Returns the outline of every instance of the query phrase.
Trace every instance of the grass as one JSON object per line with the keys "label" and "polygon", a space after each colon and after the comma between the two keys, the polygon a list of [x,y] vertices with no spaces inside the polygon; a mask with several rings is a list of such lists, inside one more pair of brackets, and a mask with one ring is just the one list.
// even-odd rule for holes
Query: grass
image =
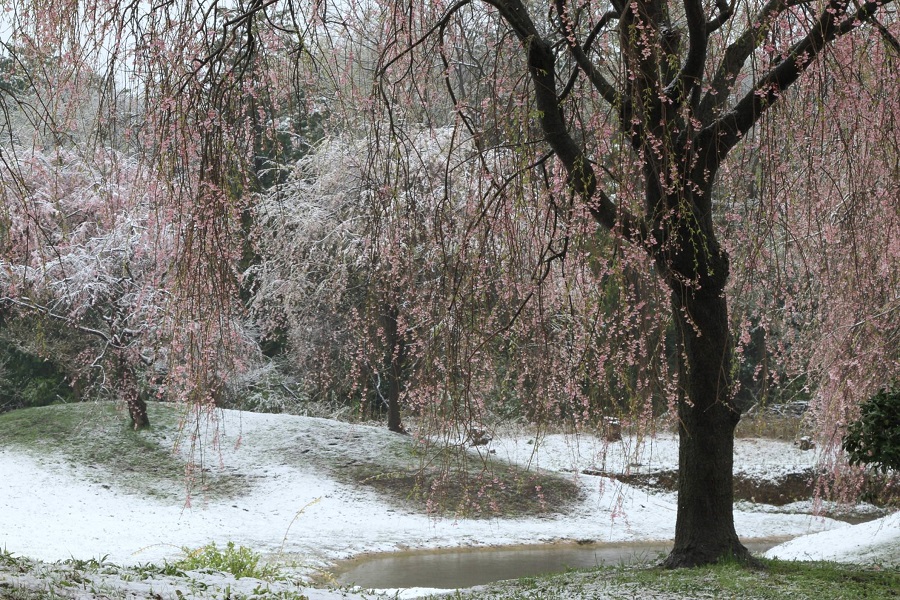
{"label": "grass", "polygon": [[579,490],[573,481],[554,475],[528,472],[500,462],[486,465],[474,464],[467,468],[429,469],[410,468],[380,476],[365,476],[366,470],[362,467],[357,474],[357,483],[373,488],[382,494],[437,515],[474,518],[515,517],[564,513],[571,504],[579,498]]}
{"label": "grass", "polygon": [[811,563],[763,560],[764,569],[750,569],[731,563],[698,569],[669,571],[658,568],[638,570],[623,570],[616,581],[623,585],[694,597],[704,594],[712,598],[738,598],[774,600],[800,600],[804,599],[855,600],[861,598],[900,598],[900,572],[874,567],[867,568],[826,562]]}
{"label": "grass", "polygon": [[279,575],[279,571],[275,566],[260,564],[260,556],[247,547],[234,545],[234,542],[228,542],[225,548],[220,550],[214,542],[194,550],[183,548],[185,556],[181,559],[172,563],[166,563],[163,572],[171,571],[176,572],[204,570],[231,574],[237,579],[248,577],[259,579],[273,579]]}
{"label": "grass", "polygon": [[803,419],[799,416],[764,413],[744,415],[739,422],[735,432],[735,438],[762,438],[778,440],[789,442],[794,442],[807,433],[808,428],[804,423]]}
{"label": "grass", "polygon": [[[900,598],[900,572],[872,565],[867,567],[824,562],[812,563],[763,560],[763,569],[749,569],[733,562],[693,569],[665,570],[647,563],[636,565],[570,571],[566,573],[496,583],[474,591],[462,590],[453,597],[475,600],[624,599],[647,598],[682,600],[698,598],[764,600],[886,600]],[[227,598],[237,600],[306,600],[301,587],[282,576],[279,568],[271,565],[259,566],[260,557],[249,549],[229,543],[223,550],[211,545],[194,550],[186,550],[182,560],[159,567],[152,565],[124,568],[107,563],[104,559],[63,561],[59,563],[47,564],[16,557],[5,551],[0,552],[0,600],[45,600],[118,597],[155,587],[158,592],[148,593],[148,597],[200,598]],[[30,585],[20,585],[19,577],[28,577]],[[256,578],[241,586],[240,578]],[[210,579],[203,574],[230,576]]]}
{"label": "grass", "polygon": [[[532,514],[562,507],[578,495],[572,481],[550,474],[529,474],[489,454],[477,456],[464,447],[425,451],[407,437],[369,429],[348,435],[324,422],[305,433],[318,439],[292,439],[290,448],[282,448],[283,441],[272,440],[274,450],[289,463],[324,466],[338,479],[372,487],[393,499],[404,499],[411,508],[431,507],[434,511],[481,516]],[[895,569],[834,564],[764,561],[764,570],[750,570],[732,563],[690,570],[668,571],[649,565],[603,568],[497,583],[475,591],[458,592],[460,598],[503,600],[637,598],[672,600],[700,598],[765,600],[900,599],[900,573]],[[48,565],[0,552],[0,600],[43,600],[123,597],[134,590],[134,597],[223,598],[238,600],[306,600],[301,583],[291,582],[277,566],[261,564],[259,556],[247,548],[230,543],[221,549],[213,545],[184,550],[184,557],[176,561],[125,568],[110,564],[104,559],[70,560]],[[176,406],[151,404],[152,430],[134,433],[128,426],[128,417],[110,404],[69,404],[0,414],[0,439],[40,458],[62,459],[93,474],[97,481],[122,486],[127,490],[183,497],[184,461],[171,451],[174,441],[181,433],[181,414]],[[207,483],[210,493],[233,493],[246,483],[211,474]],[[380,436],[378,457],[370,456],[371,444],[362,443],[362,436]]]}
{"label": "grass", "polygon": [[[579,497],[578,486],[569,478],[555,474],[526,471],[489,454],[478,457],[464,447],[424,449],[418,447],[410,436],[399,436],[382,429],[367,428],[346,438],[345,428],[322,422],[313,439],[284,435],[291,445],[273,446],[271,450],[299,468],[317,465],[341,482],[369,487],[393,502],[414,510],[443,515],[477,517],[518,516],[561,513]],[[24,449],[39,459],[54,460],[60,457],[95,483],[158,499],[183,501],[186,483],[199,484],[206,499],[238,497],[249,490],[248,478],[226,473],[204,472],[200,482],[190,482],[185,475],[186,460],[172,451],[176,440],[183,436],[182,410],[174,404],[150,403],[151,429],[133,432],[126,414],[112,403],[72,403],[39,408],[21,409],[0,415],[0,441]],[[355,440],[378,435],[378,458],[371,456],[371,446]]]}
{"label": "grass", "polygon": [[602,599],[627,599],[690,600],[699,598],[722,600],[856,600],[862,598],[869,600],[900,599],[900,572],[873,566],[846,565],[826,562],[794,562],[762,560],[763,569],[751,569],[732,563],[692,569],[669,570],[647,565],[608,567],[492,584],[479,591],[458,592],[455,597],[475,600]]}
{"label": "grass", "polygon": [[15,556],[4,550],[0,552],[0,600],[107,600],[111,598],[149,598],[247,600],[308,600],[308,596],[302,593],[302,585],[288,580],[275,565],[259,565],[260,557],[247,548],[230,543],[221,550],[212,545],[192,551],[186,548],[184,560],[159,566],[150,564],[133,567],[122,567],[109,563],[105,559],[73,560],[45,563]]}
{"label": "grass", "polygon": [[411,438],[395,438],[394,445],[385,455],[393,458],[386,463],[361,461],[344,471],[343,476],[348,477],[356,484],[370,487],[396,502],[400,501],[416,509],[439,515],[472,518],[514,517],[564,513],[572,503],[580,498],[578,486],[572,479],[552,473],[528,471],[488,453],[477,455],[464,446],[424,449],[413,444]]}
{"label": "grass", "polygon": [[149,430],[135,431],[130,427],[128,417],[111,402],[93,403],[87,402],[16,410],[0,415],[0,438],[4,444],[19,447],[40,460],[61,458],[74,468],[82,468],[92,482],[107,486],[116,486],[127,492],[161,499],[184,500],[186,483],[199,484],[206,496],[211,498],[239,496],[247,490],[246,482],[228,474],[204,473],[200,481],[190,482],[186,476],[186,460],[172,451],[182,431],[182,413],[177,406],[151,402],[149,409],[152,426]]}
{"label": "grass", "polygon": [[[291,437],[291,446],[269,448],[288,464],[303,468],[313,464],[327,471],[331,477],[344,483],[368,487],[385,497],[391,504],[413,511],[426,511],[432,514],[458,517],[516,517],[529,515],[562,514],[579,498],[579,488],[572,478],[553,473],[528,471],[488,453],[477,455],[464,446],[422,448],[412,437],[395,434],[382,427],[357,426],[348,433],[347,426],[321,421],[317,425],[315,433],[303,432]],[[372,445],[378,445],[377,456],[372,455]]]}
{"label": "grass", "polygon": [[[474,600],[576,600],[630,599],[683,600],[703,599],[790,600],[896,600],[900,595],[900,572],[875,565],[863,566],[821,562],[792,562],[761,559],[762,569],[750,569],[732,562],[694,569],[666,570],[649,563],[571,571],[559,574],[496,583],[474,590],[461,590],[450,596],[434,597]],[[149,565],[127,568],[109,564],[104,560],[70,561],[48,564],[17,557],[0,550],[0,600],[29,600],[94,599],[121,597],[224,599],[235,600],[309,600],[301,583],[292,582],[275,566],[259,566],[259,556],[246,548],[229,544],[224,550],[209,546],[186,552],[184,560],[161,566]]]}
{"label": "grass", "polygon": [[[289,464],[325,466],[338,479],[371,487],[393,499],[403,499],[413,510],[428,506],[437,512],[483,516],[531,514],[559,510],[578,495],[571,480],[549,474],[530,474],[490,455],[477,456],[465,448],[422,450],[411,438],[369,429],[348,434],[324,421],[303,434],[317,439],[286,437],[292,444],[272,439],[272,449]],[[462,598],[503,600],[569,598],[655,598],[660,599],[727,598],[811,600],[900,598],[900,575],[896,569],[820,563],[764,562],[766,569],[755,571],[732,564],[671,572],[648,565],[596,569],[495,584],[476,591],[459,592]],[[128,426],[128,418],[111,404],[84,403],[20,410],[0,415],[0,437],[4,444],[19,446],[38,458],[61,459],[92,474],[99,481],[144,494],[170,495],[181,500],[184,492],[184,460],[172,452],[173,442],[182,431],[178,406],[151,404],[152,430],[134,433]],[[259,563],[259,557],[246,548],[229,544],[224,548],[209,546],[194,550],[184,549],[184,558],[169,564],[122,568],[97,559],[45,564],[0,552],[0,600],[36,600],[123,597],[126,586],[140,584],[149,592],[135,597],[168,597],[305,600],[302,588],[279,575],[278,568]],[[242,479],[209,475],[206,484],[210,493],[233,494],[247,488]],[[378,456],[371,456],[371,444],[354,442],[364,436],[380,436]]]}

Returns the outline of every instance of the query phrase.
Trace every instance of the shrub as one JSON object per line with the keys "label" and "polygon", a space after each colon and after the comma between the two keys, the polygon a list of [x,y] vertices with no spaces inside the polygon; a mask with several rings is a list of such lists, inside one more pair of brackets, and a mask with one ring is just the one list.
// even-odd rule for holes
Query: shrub
{"label": "shrub", "polygon": [[173,569],[177,571],[210,570],[233,574],[234,578],[249,577],[260,579],[272,578],[278,574],[277,568],[270,566],[259,566],[260,555],[243,546],[235,546],[234,542],[228,542],[224,550],[219,550],[214,542],[195,550],[183,548],[186,557],[172,564],[167,562],[164,570]]}
{"label": "shrub", "polygon": [[6,340],[0,338],[0,413],[18,408],[45,406],[61,401],[66,402],[74,400],[74,393],[66,378],[67,374],[63,366],[54,361],[23,349],[12,344]]}
{"label": "shrub", "polygon": [[843,448],[848,453],[851,464],[869,464],[882,472],[889,470],[900,470],[900,382],[894,381],[891,385],[883,389],[860,405],[860,417],[850,425],[843,440]]}

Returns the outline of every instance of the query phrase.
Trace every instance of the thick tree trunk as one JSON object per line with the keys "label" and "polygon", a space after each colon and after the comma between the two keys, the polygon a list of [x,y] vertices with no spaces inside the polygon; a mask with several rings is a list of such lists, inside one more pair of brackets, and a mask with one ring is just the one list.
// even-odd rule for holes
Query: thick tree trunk
{"label": "thick tree trunk", "polygon": [[731,557],[741,561],[751,560],[749,552],[740,542],[735,530],[733,516],[733,460],[734,430],[740,417],[731,400],[732,376],[732,342],[728,326],[727,305],[721,286],[711,286],[707,288],[682,287],[673,293],[673,306],[680,346],[679,374],[681,390],[678,406],[679,428],[679,458],[678,503],[674,547],[664,564],[670,568],[690,567],[717,562],[721,559]]}

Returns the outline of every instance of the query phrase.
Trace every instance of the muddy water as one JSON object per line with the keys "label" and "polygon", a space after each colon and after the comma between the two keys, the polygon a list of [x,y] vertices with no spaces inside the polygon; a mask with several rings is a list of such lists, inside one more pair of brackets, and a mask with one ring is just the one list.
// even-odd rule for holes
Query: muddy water
{"label": "muddy water", "polygon": [[[369,555],[338,564],[332,572],[339,583],[373,589],[420,587],[450,589],[471,587],[497,581],[564,571],[568,568],[585,568],[653,560],[663,557],[672,547],[663,542],[591,544],[558,544],[434,551],[414,551]],[[751,551],[762,552],[791,538],[744,539],[744,543]]]}

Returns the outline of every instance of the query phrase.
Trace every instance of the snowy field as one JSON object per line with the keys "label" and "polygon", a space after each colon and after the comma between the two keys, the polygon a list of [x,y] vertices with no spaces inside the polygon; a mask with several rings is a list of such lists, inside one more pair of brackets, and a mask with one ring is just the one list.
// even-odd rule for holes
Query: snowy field
{"label": "snowy field", "polygon": [[[250,492],[237,498],[205,500],[200,493],[186,502],[140,497],[110,482],[98,480],[91,464],[76,464],[51,454],[34,455],[0,444],[0,548],[19,556],[50,562],[74,558],[104,560],[121,565],[135,565],[180,558],[183,548],[195,548],[214,542],[223,548],[229,540],[251,548],[269,560],[295,565],[301,575],[313,575],[340,560],[366,553],[416,549],[492,546],[589,539],[599,542],[667,541],[674,535],[675,494],[651,493],[599,476],[575,475],[584,471],[652,471],[677,466],[677,440],[666,435],[639,443],[631,437],[613,444],[585,436],[576,440],[558,434],[536,439],[525,432],[511,432],[478,449],[532,468],[568,473],[583,490],[583,498],[565,515],[509,519],[434,518],[389,502],[371,490],[341,483],[311,463],[306,469],[284,459],[284,449],[343,444],[376,458],[391,434],[380,428],[305,417],[223,411],[216,446],[203,457],[210,468],[251,480]],[[806,514],[775,513],[762,506],[744,505],[735,512],[736,527],[741,538],[796,538],[769,551],[767,556],[791,559],[900,563],[900,513],[858,526]],[[805,469],[815,463],[815,455],[781,442],[739,438],[735,458],[736,470],[760,477]],[[312,600],[361,596],[309,588],[303,592]],[[408,590],[400,597],[417,597],[424,590]],[[132,584],[131,594],[140,594],[140,585]],[[155,594],[165,586],[157,582]]]}

